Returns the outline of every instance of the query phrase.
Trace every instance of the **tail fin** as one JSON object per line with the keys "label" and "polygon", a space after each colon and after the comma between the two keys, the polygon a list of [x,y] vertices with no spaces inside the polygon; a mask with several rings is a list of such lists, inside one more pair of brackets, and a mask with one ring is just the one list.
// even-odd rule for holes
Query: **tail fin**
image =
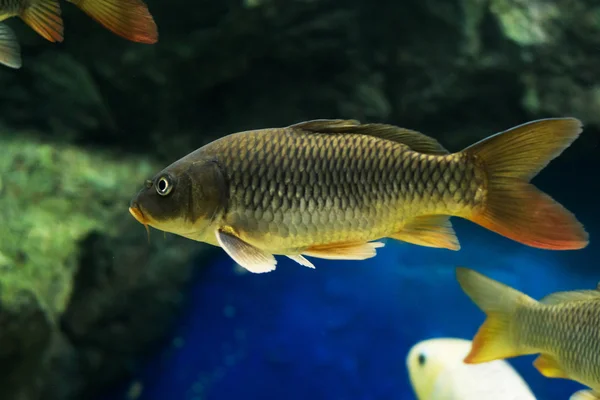
{"label": "tail fin", "polygon": [[22,65],[22,61],[20,47],[16,36],[10,27],[4,24],[0,24],[0,63],[11,68],[19,69]]}
{"label": "tail fin", "polygon": [[486,313],[486,319],[479,329],[473,340],[472,349],[463,362],[473,364],[522,355],[516,347],[510,334],[512,319],[517,308],[528,304],[533,305],[537,301],[518,291],[468,268],[458,267],[456,271],[457,279],[462,289],[480,309]]}
{"label": "tail fin", "polygon": [[69,0],[96,21],[112,32],[128,40],[139,43],[152,44],[158,42],[158,36],[157,27],[153,18],[143,0]]}
{"label": "tail fin", "polygon": [[533,121],[494,135],[463,150],[481,164],[487,173],[487,199],[481,210],[468,218],[473,222],[504,236],[529,246],[545,249],[560,250],[583,249],[588,243],[588,235],[584,228],[570,212],[550,197],[529,183],[550,161],[558,156],[578,137],[582,130],[582,122],[573,118],[558,118]]}

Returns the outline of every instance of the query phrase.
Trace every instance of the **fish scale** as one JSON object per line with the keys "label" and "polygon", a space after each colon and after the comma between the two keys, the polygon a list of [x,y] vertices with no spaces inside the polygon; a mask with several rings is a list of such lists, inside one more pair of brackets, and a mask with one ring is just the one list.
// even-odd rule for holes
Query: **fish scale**
{"label": "fish scale", "polygon": [[[281,129],[274,131],[250,131],[220,139],[204,149],[206,153],[216,156],[229,177],[229,205],[225,221],[252,240],[268,240],[271,250],[275,251],[337,241],[363,241],[386,236],[401,230],[407,219],[434,211],[451,213],[476,205],[476,193],[482,185],[483,176],[476,177],[474,167],[456,155],[436,156],[417,153],[402,144],[365,135],[306,134],[292,129]],[[336,153],[336,147],[344,150]],[[297,149],[295,155],[289,149]]]}

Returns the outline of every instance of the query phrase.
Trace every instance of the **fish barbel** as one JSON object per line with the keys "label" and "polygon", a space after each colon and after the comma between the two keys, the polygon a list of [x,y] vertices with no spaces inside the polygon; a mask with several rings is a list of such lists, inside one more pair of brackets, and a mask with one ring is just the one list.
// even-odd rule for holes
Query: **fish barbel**
{"label": "fish barbel", "polygon": [[571,400],[600,399],[600,291],[597,285],[596,289],[558,292],[550,294],[538,301],[508,286],[470,269],[459,267],[457,271],[457,279],[462,289],[480,309],[486,313],[486,319],[479,329],[473,340],[471,350],[464,360],[467,364],[476,364],[524,355],[540,354],[534,361],[535,368],[545,377],[569,379],[587,386],[592,390],[582,390],[571,396]]}
{"label": "fish barbel", "polygon": [[583,227],[570,212],[528,182],[578,137],[582,128],[580,121],[571,117],[534,121],[492,136],[457,153],[450,153],[434,139],[418,132],[385,124],[362,124],[354,120],[314,120],[282,128],[272,128],[235,133],[211,142],[173,163],[158,173],[135,195],[130,204],[130,213],[142,224],[221,247],[241,266],[253,272],[267,272],[275,269],[276,261],[273,255],[285,255],[306,266],[314,267],[304,256],[331,259],[361,260],[373,257],[384,243],[371,241],[387,237],[418,245],[458,250],[460,246],[449,220],[450,216],[462,217],[526,245],[548,249],[578,249],[587,246],[588,236]]}

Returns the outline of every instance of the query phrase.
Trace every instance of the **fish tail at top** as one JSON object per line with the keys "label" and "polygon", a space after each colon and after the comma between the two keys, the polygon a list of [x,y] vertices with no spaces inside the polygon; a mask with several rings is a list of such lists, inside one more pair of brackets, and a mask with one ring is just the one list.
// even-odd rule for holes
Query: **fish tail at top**
{"label": "fish tail at top", "polygon": [[155,44],[158,40],[158,32],[156,24],[145,3],[141,0],[69,0],[93,19],[115,34],[133,42],[149,44]]}
{"label": "fish tail at top", "polygon": [[582,132],[582,123],[574,118],[551,118],[529,122],[489,137],[463,150],[473,160],[485,171],[487,191],[483,205],[467,219],[513,240],[532,247],[554,250],[571,250],[585,248],[589,242],[588,235],[583,226],[571,212],[529,182],[552,160],[561,154]]}

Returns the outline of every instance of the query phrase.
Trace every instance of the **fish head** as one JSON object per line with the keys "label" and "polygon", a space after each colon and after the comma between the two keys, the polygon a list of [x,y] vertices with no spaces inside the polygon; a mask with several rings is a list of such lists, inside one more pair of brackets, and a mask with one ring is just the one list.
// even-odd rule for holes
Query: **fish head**
{"label": "fish head", "polygon": [[221,214],[227,199],[226,182],[219,166],[215,160],[197,160],[184,158],[164,169],[146,181],[144,187],[131,199],[129,211],[136,220],[145,226],[150,226],[163,231],[176,234],[196,240],[201,240],[211,225]]}
{"label": "fish head", "polygon": [[462,339],[446,338],[437,338],[422,341],[414,345],[409,351],[406,358],[406,364],[410,382],[417,399],[422,400],[435,400],[441,397],[442,393],[449,394],[451,388],[443,387],[446,384],[441,379],[448,378],[452,370],[461,365],[465,356],[468,352],[470,348],[470,342]]}

